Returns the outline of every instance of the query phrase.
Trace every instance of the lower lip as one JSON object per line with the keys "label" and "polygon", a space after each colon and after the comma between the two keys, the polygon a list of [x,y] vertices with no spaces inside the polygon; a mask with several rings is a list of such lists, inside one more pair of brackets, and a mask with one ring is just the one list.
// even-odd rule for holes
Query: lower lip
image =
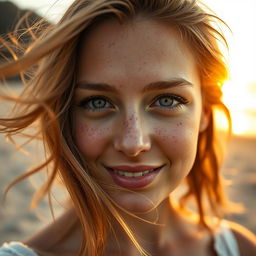
{"label": "lower lip", "polygon": [[152,183],[155,178],[158,174],[162,168],[163,167],[159,167],[159,168],[143,176],[139,177],[128,177],[116,174],[115,172],[107,169],[110,174],[111,175],[114,182],[118,185],[122,187],[130,189],[134,189],[143,188],[147,186],[151,183]]}

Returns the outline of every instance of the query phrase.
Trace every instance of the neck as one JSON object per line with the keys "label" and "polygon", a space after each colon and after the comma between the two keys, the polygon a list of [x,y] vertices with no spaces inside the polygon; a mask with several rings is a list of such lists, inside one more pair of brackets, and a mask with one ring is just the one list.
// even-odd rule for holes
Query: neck
{"label": "neck", "polygon": [[[127,225],[133,233],[137,242],[147,251],[153,252],[159,248],[163,247],[171,241],[173,237],[178,235],[178,230],[182,230],[180,226],[181,224],[180,217],[178,213],[168,199],[167,199],[158,206],[158,207],[150,212],[143,214],[136,214],[136,217],[130,215],[126,213],[122,213],[121,215]],[[127,234],[116,220],[113,220],[113,233],[108,236],[107,243],[107,255],[111,254],[116,248],[120,248],[125,251],[125,255],[139,255],[137,250],[135,246]]]}
{"label": "neck", "polygon": [[[194,231],[194,225],[191,225],[187,218],[183,217],[178,209],[167,199],[155,209],[144,214],[136,214],[136,217],[130,215],[126,213],[120,213],[122,218],[132,232],[136,241],[144,249],[151,254],[156,255],[162,255],[162,252],[170,251],[177,242],[179,240],[183,237],[186,232],[190,233]],[[114,217],[111,220],[112,227],[107,236],[105,252],[104,255],[117,255],[134,256],[141,255],[136,247],[124,230]],[[69,244],[71,249],[69,250],[77,251],[81,243],[81,230],[78,224],[74,233],[70,234]]]}

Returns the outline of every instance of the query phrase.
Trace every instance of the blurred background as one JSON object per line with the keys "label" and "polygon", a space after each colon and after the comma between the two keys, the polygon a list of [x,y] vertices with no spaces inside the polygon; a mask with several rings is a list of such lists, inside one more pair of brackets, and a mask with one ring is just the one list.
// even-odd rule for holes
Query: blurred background
{"label": "blurred background", "polygon": [[[229,45],[229,53],[228,62],[230,69],[230,79],[225,82],[223,99],[231,111],[233,122],[233,136],[227,151],[227,157],[224,164],[223,173],[227,180],[227,193],[234,202],[242,203],[246,210],[243,214],[234,214],[226,217],[245,226],[256,233],[256,115],[256,32],[255,28],[256,20],[256,0],[201,0],[207,5],[229,25],[232,32],[224,29]],[[5,205],[0,205],[0,244],[5,241],[16,240],[21,240],[30,235],[50,221],[50,213],[46,202],[41,203],[37,212],[28,210],[31,198],[31,193],[37,185],[34,182],[34,187],[27,181],[23,181],[14,187],[8,195]],[[0,0],[0,36],[11,30],[19,19],[27,10],[32,11],[30,20],[37,20],[43,17],[49,22],[57,22],[73,0],[18,0],[6,1]],[[0,134],[0,196],[5,187],[9,183],[31,165],[31,156],[15,151],[13,146],[4,142],[4,138]],[[13,88],[19,90],[20,83],[17,78],[12,80]],[[218,122],[221,129],[225,129],[225,123],[220,116]],[[57,214],[61,211],[61,207],[56,204]],[[39,161],[35,156],[33,162]],[[5,111],[2,105],[0,111]]]}

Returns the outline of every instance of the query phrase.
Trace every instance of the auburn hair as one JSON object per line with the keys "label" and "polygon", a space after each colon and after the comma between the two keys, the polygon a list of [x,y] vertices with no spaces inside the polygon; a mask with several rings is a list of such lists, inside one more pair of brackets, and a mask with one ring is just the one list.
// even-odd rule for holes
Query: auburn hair
{"label": "auburn hair", "polygon": [[182,208],[186,208],[187,203],[190,198],[195,199],[199,215],[199,222],[207,226],[206,217],[208,213],[204,202],[208,202],[210,213],[220,218],[226,202],[226,198],[223,189],[220,168],[222,158],[218,146],[214,109],[217,108],[223,112],[231,130],[231,121],[229,111],[223,103],[221,99],[222,94],[221,87],[228,75],[227,69],[222,52],[219,47],[219,43],[226,45],[226,41],[217,25],[224,22],[209,11],[206,7],[195,0],[75,0],[57,24],[42,25],[38,23],[27,29],[34,41],[21,51],[20,43],[12,35],[8,41],[1,38],[1,47],[5,47],[12,53],[14,60],[0,65],[0,78],[3,79],[20,73],[24,84],[24,89],[18,97],[9,95],[2,90],[0,97],[4,100],[16,103],[11,116],[0,118],[0,132],[5,134],[10,138],[14,135],[24,134],[26,129],[36,124],[33,135],[29,134],[29,140],[41,138],[44,143],[47,157],[42,164],[24,174],[10,184],[8,188],[19,181],[49,166],[48,171],[48,179],[36,193],[33,202],[37,203],[50,192],[56,178],[59,175],[68,191],[74,208],[83,231],[83,241],[78,255],[94,256],[102,255],[107,231],[111,228],[109,216],[114,216],[127,233],[142,255],[148,254],[141,248],[133,234],[122,218],[115,204],[98,183],[90,176],[82,156],[74,143],[72,135],[72,120],[71,111],[73,94],[75,85],[79,44],[82,36],[96,25],[108,19],[116,19],[122,22],[140,16],[168,24],[178,30],[180,35],[189,45],[197,62],[201,83],[204,106],[209,113],[210,118],[209,125],[199,136],[196,159],[192,169],[186,179],[188,191],[178,200]]}

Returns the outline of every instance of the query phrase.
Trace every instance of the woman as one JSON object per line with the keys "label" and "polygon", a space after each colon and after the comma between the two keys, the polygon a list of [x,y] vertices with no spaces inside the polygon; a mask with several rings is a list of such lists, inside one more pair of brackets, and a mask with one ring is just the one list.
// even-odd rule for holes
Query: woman
{"label": "woman", "polygon": [[[44,230],[22,243],[5,244],[0,255],[12,255],[15,251],[25,255],[110,255],[256,255],[256,243],[254,235],[244,228],[222,219],[223,208],[228,204],[222,189],[222,184],[214,117],[214,108],[220,108],[230,122],[229,112],[221,100],[221,85],[227,77],[227,70],[218,46],[218,40],[226,41],[213,23],[220,21],[217,17],[209,13],[194,0],[76,0],[71,6],[57,25],[48,28],[21,58],[12,63],[1,67],[0,76],[6,77],[25,70],[30,71],[26,87],[20,97],[14,99],[2,94],[3,99],[17,102],[15,117],[0,119],[1,131],[11,135],[24,130],[36,121],[40,121],[40,127],[35,136],[41,135],[48,154],[45,164],[30,172],[32,174],[53,163],[48,181],[37,194],[36,202],[49,192],[58,174],[70,195],[70,209]],[[187,191],[176,201],[173,192],[185,184]],[[188,209],[188,199],[194,199],[197,215]]]}

